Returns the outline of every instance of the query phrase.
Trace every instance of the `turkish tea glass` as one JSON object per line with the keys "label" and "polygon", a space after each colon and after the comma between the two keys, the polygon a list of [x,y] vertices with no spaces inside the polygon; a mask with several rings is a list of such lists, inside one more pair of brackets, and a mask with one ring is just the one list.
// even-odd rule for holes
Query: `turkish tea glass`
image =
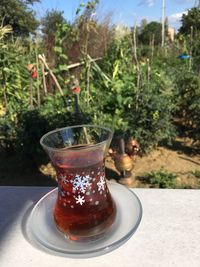
{"label": "turkish tea glass", "polygon": [[56,202],[53,210],[53,214],[56,226],[62,232],[71,240],[77,240],[94,239],[104,234],[112,225],[115,219],[116,213],[116,206],[108,188],[105,176],[105,157],[112,138],[113,133],[110,129],[98,126],[90,125],[80,125],[78,126],[66,127],[52,131],[46,134],[41,138],[40,143],[49,156],[56,171],[58,186],[58,193]]}

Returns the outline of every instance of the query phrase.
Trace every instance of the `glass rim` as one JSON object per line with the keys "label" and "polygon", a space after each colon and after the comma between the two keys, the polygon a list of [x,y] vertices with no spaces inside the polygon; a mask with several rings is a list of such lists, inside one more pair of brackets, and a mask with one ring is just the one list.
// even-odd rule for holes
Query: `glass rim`
{"label": "glass rim", "polygon": [[66,129],[81,128],[85,127],[92,128],[97,128],[107,130],[109,134],[107,139],[103,141],[99,142],[95,144],[92,144],[88,146],[83,147],[83,146],[79,148],[77,146],[76,151],[83,150],[85,150],[97,147],[107,142],[112,139],[114,133],[112,129],[102,126],[89,124],[84,124],[82,125],[78,125],[68,126],[60,128],[58,128],[54,130],[50,131],[43,135],[40,139],[40,143],[43,148],[49,151],[59,152],[63,152],[69,150],[73,150],[74,152],[74,148],[73,146],[69,147],[59,148],[54,148],[45,144],[43,142],[46,137],[56,132],[58,132]]}

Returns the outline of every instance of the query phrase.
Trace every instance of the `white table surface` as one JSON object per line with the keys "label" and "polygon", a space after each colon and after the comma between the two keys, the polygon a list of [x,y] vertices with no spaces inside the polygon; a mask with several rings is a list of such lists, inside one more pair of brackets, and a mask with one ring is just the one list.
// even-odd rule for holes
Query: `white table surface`
{"label": "white table surface", "polygon": [[143,207],[143,217],[138,229],[132,237],[123,245],[117,249],[105,255],[87,259],[75,259],[62,257],[49,254],[33,246],[28,240],[26,235],[25,226],[28,215],[34,205],[45,193],[49,192],[52,188],[42,187],[0,187],[0,267],[61,267],[74,267],[105,267],[109,266],[116,267],[124,267],[128,266],[135,267],[151,267],[164,266],[169,267],[173,266],[188,267],[200,267],[200,190],[183,190],[149,189],[133,189],[140,199]]}

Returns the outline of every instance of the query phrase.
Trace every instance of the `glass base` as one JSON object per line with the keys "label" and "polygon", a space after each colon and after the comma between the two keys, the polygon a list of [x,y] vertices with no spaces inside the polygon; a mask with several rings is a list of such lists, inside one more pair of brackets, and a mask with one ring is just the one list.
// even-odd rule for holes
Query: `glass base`
{"label": "glass base", "polygon": [[92,229],[85,232],[85,236],[82,232],[82,235],[75,234],[68,232],[70,233],[66,233],[61,230],[63,229],[58,229],[60,228],[56,225],[57,230],[62,234],[66,237],[65,238],[71,241],[82,242],[87,242],[97,240],[101,238],[108,232],[109,232],[112,227],[114,223],[114,219],[110,224],[109,227],[98,226]]}

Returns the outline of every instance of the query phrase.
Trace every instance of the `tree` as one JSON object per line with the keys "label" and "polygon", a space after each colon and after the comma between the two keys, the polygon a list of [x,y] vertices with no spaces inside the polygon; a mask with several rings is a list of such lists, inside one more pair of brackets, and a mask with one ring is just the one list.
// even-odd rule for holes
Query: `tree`
{"label": "tree", "polygon": [[58,11],[53,9],[54,10],[49,11],[48,10],[42,20],[42,31],[46,37],[49,36],[55,36],[55,33],[57,29],[59,24],[63,24],[65,21],[64,16],[63,18],[63,13],[62,11]]}
{"label": "tree", "polygon": [[195,36],[199,31],[200,33],[200,8],[198,7],[194,7],[194,8],[189,9],[187,14],[184,14],[183,13],[181,23],[182,21],[182,26],[180,27],[179,32],[183,34],[190,34],[191,32],[191,27],[193,27],[194,32]]}
{"label": "tree", "polygon": [[[60,44],[56,44],[56,34],[59,35],[61,34],[59,33],[64,31],[62,29],[66,21],[63,15],[63,12],[52,9],[53,10],[48,10],[45,15],[42,19],[41,24],[42,28],[41,28],[43,35],[43,42],[45,50],[45,54],[47,61],[50,65],[51,69],[55,67],[57,63],[57,56],[56,49],[58,53],[58,54],[63,52],[63,45],[61,40],[59,40]],[[48,90],[52,90],[53,86],[53,84],[52,80],[48,75],[47,77],[47,86]]]}
{"label": "tree", "polygon": [[39,25],[38,21],[36,20],[34,12],[30,7],[34,2],[38,2],[41,0],[1,0],[0,9],[0,19],[2,26],[8,25],[12,25],[14,35],[19,36],[28,36],[30,33],[34,33],[35,31]]}
{"label": "tree", "polygon": [[139,29],[141,33],[145,28],[147,26],[148,22],[146,18],[143,18],[140,23],[140,26]]}
{"label": "tree", "polygon": [[149,23],[148,23],[141,32],[139,36],[139,40],[143,43],[148,45],[149,44],[152,37],[154,34],[154,39],[155,45],[157,45],[161,43],[161,38],[162,24],[158,22],[153,21]]}
{"label": "tree", "polygon": [[65,23],[65,20],[63,16],[63,12],[59,11],[52,9],[54,10],[48,11],[47,11],[45,16],[43,17],[42,22],[42,29],[44,41],[44,44],[46,52],[47,60],[52,63],[53,66],[54,64],[55,56],[54,51],[55,39],[56,33],[58,29],[59,25],[61,25]]}

